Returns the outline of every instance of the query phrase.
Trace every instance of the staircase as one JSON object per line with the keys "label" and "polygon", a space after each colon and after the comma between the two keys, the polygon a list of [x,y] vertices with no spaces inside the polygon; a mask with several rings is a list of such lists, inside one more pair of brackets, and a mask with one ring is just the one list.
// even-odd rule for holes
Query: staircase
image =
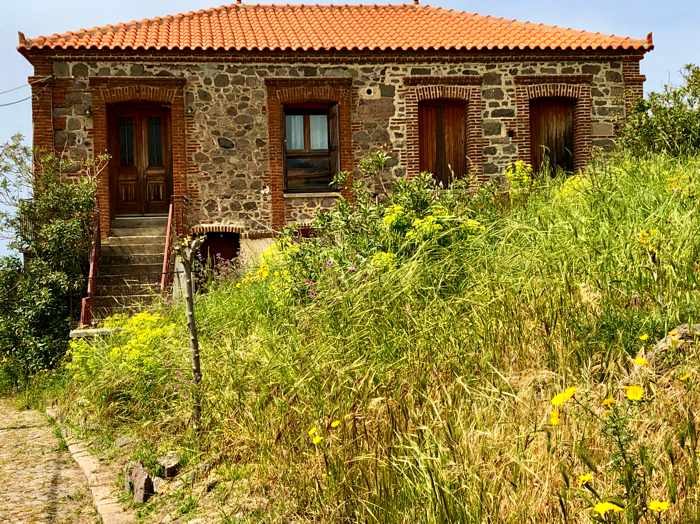
{"label": "staircase", "polygon": [[167,216],[136,216],[132,217],[116,217],[111,223],[111,236],[101,244],[101,253],[96,284],[96,292],[93,298],[92,313],[94,321],[98,321],[116,313],[136,313],[154,300],[159,294],[166,232]]}

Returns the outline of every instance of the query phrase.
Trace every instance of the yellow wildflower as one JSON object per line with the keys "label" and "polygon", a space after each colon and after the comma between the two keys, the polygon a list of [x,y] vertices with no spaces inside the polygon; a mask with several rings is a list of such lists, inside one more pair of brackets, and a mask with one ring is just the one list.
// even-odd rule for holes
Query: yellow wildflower
{"label": "yellow wildflower", "polygon": [[649,335],[645,333],[641,335],[640,334],[639,339],[640,341],[645,342],[649,340]]}
{"label": "yellow wildflower", "polygon": [[648,361],[645,357],[641,356],[637,356],[633,361],[636,366],[645,367],[649,365]]}
{"label": "yellow wildflower", "polygon": [[312,437],[318,433],[318,430],[316,426],[314,426],[310,428],[307,433],[309,437]]}
{"label": "yellow wildflower", "polygon": [[660,513],[669,510],[670,504],[668,501],[652,500],[648,504],[648,509],[652,511]]}
{"label": "yellow wildflower", "polygon": [[609,408],[616,404],[616,400],[610,396],[602,401],[602,405],[607,408]]}
{"label": "yellow wildflower", "polygon": [[576,391],[576,387],[570,387],[553,397],[551,401],[552,406],[559,407],[563,405],[575,395]]}
{"label": "yellow wildflower", "polygon": [[340,420],[336,419],[331,422],[331,428],[335,429],[336,428],[340,426],[341,422]]}
{"label": "yellow wildflower", "polygon": [[678,336],[678,330],[675,328],[668,333],[668,336],[673,337]]}
{"label": "yellow wildflower", "polygon": [[578,483],[579,487],[582,487],[588,484],[592,481],[593,477],[593,475],[589,473],[590,474],[585,474],[579,475],[578,479]]}
{"label": "yellow wildflower", "polygon": [[625,510],[618,505],[610,502],[600,502],[594,505],[594,511],[598,513],[599,515],[604,516],[610,511],[617,512],[621,512]]}
{"label": "yellow wildflower", "polygon": [[688,381],[691,377],[691,373],[687,371],[686,371],[679,376],[679,380],[680,380],[684,382]]}
{"label": "yellow wildflower", "polygon": [[319,436],[320,435],[316,435],[312,438],[312,442],[314,445],[318,445],[323,441],[323,437]]}
{"label": "yellow wildflower", "polygon": [[559,425],[560,421],[560,417],[559,410],[557,409],[553,409],[550,413],[550,425],[555,426]]}
{"label": "yellow wildflower", "polygon": [[626,396],[628,400],[635,401],[639,401],[643,398],[644,394],[644,390],[641,386],[635,385],[631,385],[629,386],[625,386]]}

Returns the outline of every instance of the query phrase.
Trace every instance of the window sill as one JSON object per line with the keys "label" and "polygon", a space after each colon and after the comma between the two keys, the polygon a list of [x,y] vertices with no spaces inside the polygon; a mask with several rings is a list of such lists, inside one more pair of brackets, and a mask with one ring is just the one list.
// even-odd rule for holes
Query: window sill
{"label": "window sill", "polygon": [[297,193],[289,192],[285,192],[283,196],[285,199],[306,198],[337,198],[342,196],[340,192],[301,192]]}

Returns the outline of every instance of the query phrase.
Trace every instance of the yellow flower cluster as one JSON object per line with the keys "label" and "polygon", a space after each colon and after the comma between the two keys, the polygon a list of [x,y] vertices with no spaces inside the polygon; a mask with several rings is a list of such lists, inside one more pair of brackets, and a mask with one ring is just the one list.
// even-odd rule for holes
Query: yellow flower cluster
{"label": "yellow flower cluster", "polygon": [[605,516],[607,513],[611,512],[618,513],[624,511],[624,508],[616,504],[611,502],[606,501],[604,502],[600,502],[595,505],[593,509],[597,513],[601,516]]}
{"label": "yellow flower cluster", "polygon": [[641,246],[648,250],[652,250],[656,248],[659,244],[661,237],[660,233],[658,229],[653,228],[651,229],[646,229],[642,230],[638,233],[637,240]]}

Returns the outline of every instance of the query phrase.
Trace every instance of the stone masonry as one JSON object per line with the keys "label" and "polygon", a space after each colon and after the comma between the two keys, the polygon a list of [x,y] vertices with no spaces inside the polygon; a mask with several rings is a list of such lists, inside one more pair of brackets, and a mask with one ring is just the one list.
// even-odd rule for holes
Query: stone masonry
{"label": "stone masonry", "polygon": [[[577,99],[577,166],[584,165],[594,147],[609,148],[635,97],[640,96],[643,78],[639,73],[639,55],[601,54],[572,56],[504,56],[490,60],[453,57],[446,59],[374,57],[370,60],[331,60],[306,56],[301,60],[286,62],[279,57],[274,60],[227,61],[178,59],[158,62],[154,57],[130,56],[121,60],[100,55],[52,57],[45,64],[35,63],[37,79],[45,72],[54,76],[35,88],[35,122],[47,95],[50,99],[54,149],[78,161],[103,151],[95,151],[95,88],[100,78],[149,85],[149,80],[166,82],[178,78],[183,93],[184,123],[172,122],[184,127],[186,173],[182,177],[184,201],[180,229],[205,224],[227,224],[244,233],[259,237],[270,236],[285,223],[308,223],[318,209],[332,206],[337,193],[282,195],[281,185],[270,180],[270,131],[268,123],[270,79],[290,79],[302,87],[305,81],[345,80],[350,87],[349,135],[352,144],[340,144],[350,149],[353,168],[366,153],[381,147],[392,157],[390,170],[393,177],[410,176],[417,174],[417,101],[429,97],[463,96],[467,99],[469,139],[468,146],[472,170],[481,180],[498,175],[517,159],[529,160],[529,141],[526,103],[529,97],[573,92]],[[309,97],[314,98],[314,88],[309,88]]]}

